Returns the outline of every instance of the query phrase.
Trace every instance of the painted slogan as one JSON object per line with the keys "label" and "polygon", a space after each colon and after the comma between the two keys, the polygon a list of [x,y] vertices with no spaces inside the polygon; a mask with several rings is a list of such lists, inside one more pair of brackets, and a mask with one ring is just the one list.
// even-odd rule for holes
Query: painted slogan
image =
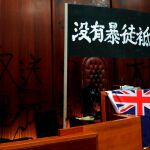
{"label": "painted slogan", "polygon": [[114,57],[150,57],[150,22],[148,18],[150,18],[150,14],[134,11],[122,9],[115,9],[98,7],[94,6],[78,5],[68,4],[68,25],[67,23],[68,29],[68,52],[69,56],[91,56]]}

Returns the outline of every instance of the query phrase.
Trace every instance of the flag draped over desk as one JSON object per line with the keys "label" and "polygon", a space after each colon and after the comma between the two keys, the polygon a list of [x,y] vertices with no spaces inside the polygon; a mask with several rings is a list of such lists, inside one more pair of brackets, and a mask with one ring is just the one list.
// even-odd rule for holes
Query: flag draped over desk
{"label": "flag draped over desk", "polygon": [[142,132],[143,146],[150,146],[150,89],[146,89],[138,90],[135,89],[131,90],[120,90],[106,91],[111,102],[113,106],[117,113],[122,114],[131,114],[139,116],[141,116]]}
{"label": "flag draped over desk", "polygon": [[116,111],[118,113],[132,114],[140,116],[150,116],[150,89],[144,89],[142,90],[119,90],[107,91],[108,95],[108,96]]}

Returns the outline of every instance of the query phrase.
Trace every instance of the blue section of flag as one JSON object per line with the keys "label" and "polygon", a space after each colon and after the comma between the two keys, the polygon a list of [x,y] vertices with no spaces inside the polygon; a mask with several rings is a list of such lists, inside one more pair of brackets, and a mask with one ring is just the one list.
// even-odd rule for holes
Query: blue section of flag
{"label": "blue section of flag", "polygon": [[118,91],[119,90],[115,90],[111,92],[114,94],[122,94],[122,92],[120,90]]}
{"label": "blue section of flag", "polygon": [[146,108],[145,109],[145,116],[150,117],[150,109]]}
{"label": "blue section of flag", "polygon": [[141,121],[142,135],[142,141],[143,147],[147,147],[150,146],[150,117],[146,116],[141,116]]}

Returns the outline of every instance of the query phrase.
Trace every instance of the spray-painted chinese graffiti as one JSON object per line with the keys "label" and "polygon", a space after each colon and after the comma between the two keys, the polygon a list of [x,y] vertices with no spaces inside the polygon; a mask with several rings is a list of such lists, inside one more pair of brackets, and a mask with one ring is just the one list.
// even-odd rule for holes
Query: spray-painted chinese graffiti
{"label": "spray-painted chinese graffiti", "polygon": [[82,23],[74,22],[75,27],[73,31],[77,34],[72,35],[72,41],[75,42],[76,40],[81,41],[81,40],[85,40],[89,43],[91,43],[97,40],[99,43],[106,42],[109,44],[109,43],[113,45],[116,44],[128,44],[130,43],[134,45],[137,45],[145,47],[149,47],[150,45],[150,32],[149,27],[146,27],[146,29],[142,29],[141,27],[138,27],[138,29],[135,28],[133,24],[132,24],[129,26],[126,25],[128,24],[124,24],[120,32],[118,29],[118,23],[116,22],[109,22],[109,26],[102,25],[97,21],[95,21],[95,24],[91,25],[90,26],[88,22],[80,22]]}
{"label": "spray-painted chinese graffiti", "polygon": [[150,14],[127,10],[121,9],[113,9],[101,7],[81,5],[77,5],[69,4],[67,8],[66,20],[66,24],[67,30],[66,35],[68,43],[67,44],[67,48],[69,56],[89,56],[112,57],[133,57],[131,58],[138,57],[150,57],[150,49],[149,51],[150,43],[150,21],[146,18],[150,18]]}
{"label": "spray-painted chinese graffiti", "polygon": [[[1,87],[0,96],[0,116],[1,114],[0,121],[0,137],[3,138],[5,137],[13,139],[20,136],[17,136],[18,132],[26,130],[33,122],[33,112],[35,112],[41,108],[42,106],[46,101],[47,100],[43,100],[42,92],[39,87],[43,86],[43,83],[39,73],[40,69],[40,65],[42,61],[41,57],[34,56],[33,54],[29,54],[28,58],[27,60],[21,59],[16,59],[13,53],[1,53],[0,56],[0,89]],[[12,135],[8,136],[5,134],[5,130],[8,130],[12,126],[18,122],[16,126],[12,129],[14,129]],[[14,68],[12,67],[14,64]],[[16,64],[13,63],[15,62]],[[20,120],[22,121],[17,121]]]}

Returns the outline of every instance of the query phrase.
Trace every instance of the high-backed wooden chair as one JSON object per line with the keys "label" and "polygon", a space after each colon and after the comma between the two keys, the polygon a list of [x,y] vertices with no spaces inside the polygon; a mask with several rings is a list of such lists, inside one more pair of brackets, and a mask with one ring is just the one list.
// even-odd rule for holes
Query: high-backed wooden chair
{"label": "high-backed wooden chair", "polygon": [[95,57],[87,57],[83,59],[82,64],[81,70],[82,76],[82,80],[83,98],[83,114],[88,115],[91,113],[93,108],[92,107],[93,103],[100,103],[100,99],[99,92],[100,91],[106,90],[108,86],[108,82],[107,67],[105,62],[103,58]]}

